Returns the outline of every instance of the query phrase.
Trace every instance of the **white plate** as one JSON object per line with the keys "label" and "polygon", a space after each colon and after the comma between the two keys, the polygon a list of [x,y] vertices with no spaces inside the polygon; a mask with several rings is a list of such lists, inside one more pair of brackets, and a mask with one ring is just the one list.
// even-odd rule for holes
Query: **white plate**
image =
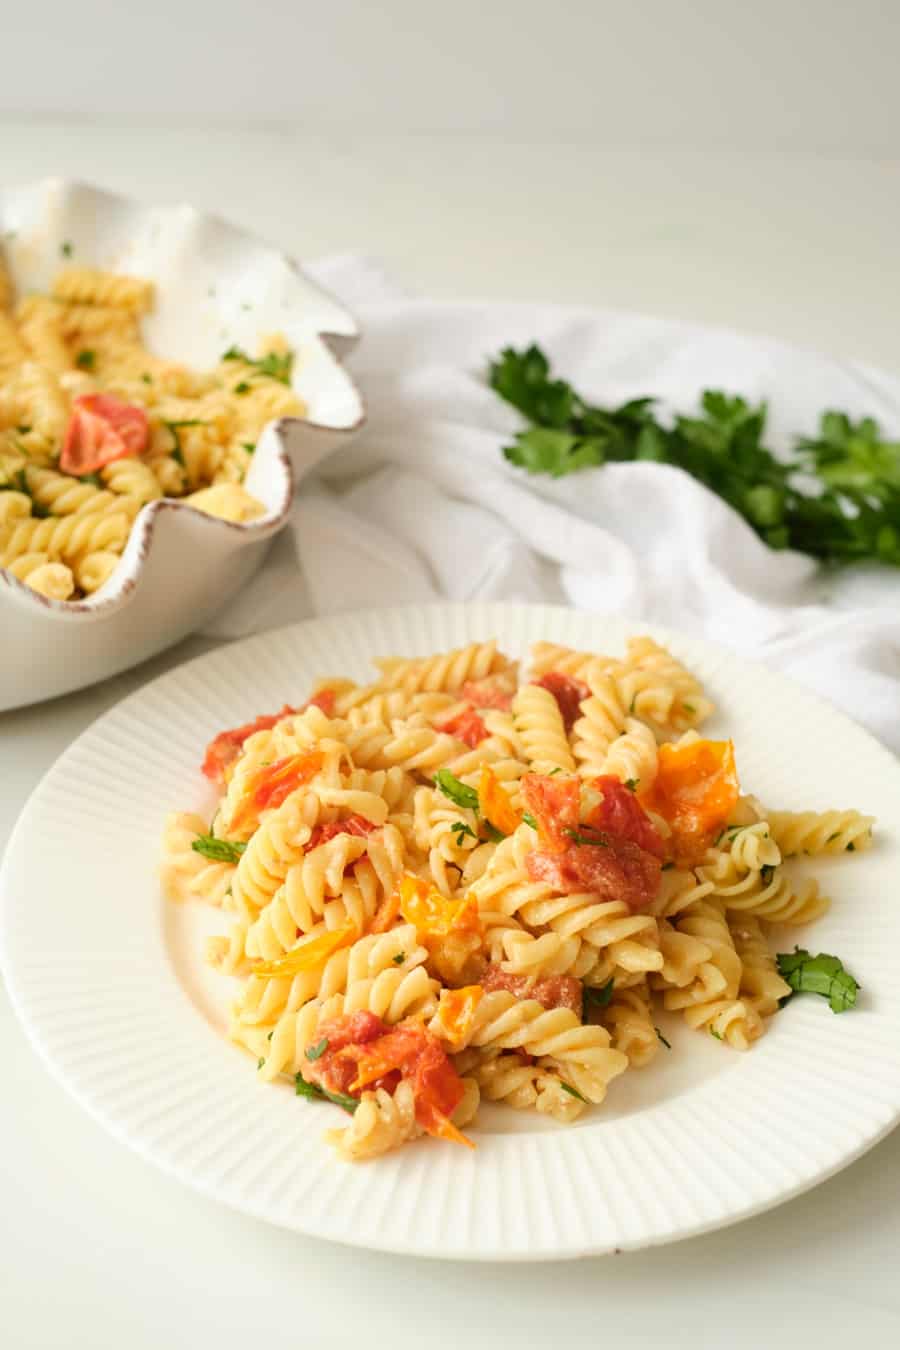
{"label": "white plate", "polygon": [[475,1153],[426,1139],[374,1163],[353,1166],[336,1161],[320,1138],[335,1112],[295,1098],[290,1086],[258,1087],[247,1057],[222,1036],[230,983],[201,964],[201,933],[222,930],[224,917],[214,911],[166,906],[153,879],[162,817],[168,809],[210,805],[197,767],[206,741],[217,730],[301,696],[314,676],[341,673],[364,679],[373,654],[429,652],[495,634],[511,653],[540,637],[607,651],[644,626],[552,608],[487,605],[403,609],[317,620],[227,647],[164,675],[101,718],[67,751],[33,795],[13,835],[0,879],[0,950],[13,1001],[33,1042],[59,1080],[112,1134],[182,1181],[247,1213],[302,1232],[363,1246],[438,1257],[497,1259],[557,1258],[670,1241],[746,1217],[799,1193],[853,1160],[891,1129],[900,1114],[900,917],[895,898],[900,851],[900,765],[848,719],[785,680],[704,643],[650,628],[699,673],[722,710],[713,728],[733,734],[744,785],[783,807],[853,805],[879,816],[879,845],[862,857],[821,862],[817,869],[834,897],[833,911],[810,931],[792,929],[784,937],[839,954],[864,987],[859,1008],[838,1018],[820,998],[797,998],[750,1053],[739,1055],[671,1020],[663,1023],[673,1051],[613,1085],[608,1102],[568,1128],[502,1107],[483,1108]]}

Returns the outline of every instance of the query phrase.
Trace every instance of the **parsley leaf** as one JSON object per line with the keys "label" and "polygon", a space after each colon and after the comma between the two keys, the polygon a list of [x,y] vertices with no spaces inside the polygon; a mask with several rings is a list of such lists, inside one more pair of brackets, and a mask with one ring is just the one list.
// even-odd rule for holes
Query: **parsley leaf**
{"label": "parsley leaf", "polygon": [[329,1100],[351,1114],[355,1112],[360,1102],[355,1098],[341,1093],[332,1093],[316,1084],[310,1083],[305,1080],[300,1072],[295,1075],[295,1092],[297,1096],[302,1096],[312,1100]]}
{"label": "parsley leaf", "polygon": [[452,822],[450,829],[456,836],[455,840],[456,846],[460,845],[464,837],[470,837],[474,839],[478,837],[473,829],[463,820]]}
{"label": "parsley leaf", "polygon": [[398,966],[401,966],[407,958],[407,954],[404,952],[399,952],[392,959],[392,963]]}
{"label": "parsley leaf", "polygon": [[96,362],[96,353],[90,349],[83,349],[76,354],[75,363],[77,367],[83,370],[89,371],[94,369]]}
{"label": "parsley leaf", "polygon": [[569,828],[563,832],[574,841],[577,845],[592,845],[606,848],[610,847],[610,840],[608,835],[600,831],[595,835],[589,835],[574,829]]}
{"label": "parsley leaf", "polygon": [[72,241],[66,240],[60,244],[60,252],[63,257],[68,258],[72,257],[74,251]]}
{"label": "parsley leaf", "polygon": [[247,843],[220,839],[210,835],[200,835],[192,841],[191,846],[192,850],[214,861],[236,864],[247,847]]}
{"label": "parsley leaf", "polygon": [[244,395],[248,393],[251,387],[249,383],[245,381],[241,381],[233,387],[233,392],[237,395]]}
{"label": "parsley leaf", "polygon": [[92,472],[79,476],[80,482],[92,485],[102,489],[103,483],[98,473]]}
{"label": "parsley leaf", "polygon": [[711,1036],[720,1041],[724,1039],[721,1033],[715,1029],[711,1024],[709,1030]]}
{"label": "parsley leaf", "polygon": [[532,828],[536,830],[538,829],[538,825],[536,819],[531,813],[526,811],[522,813],[523,822]]}
{"label": "parsley leaf", "polygon": [[840,959],[832,955],[823,953],[813,956],[805,949],[795,948],[794,953],[780,953],[776,959],[779,973],[795,993],[815,993],[827,998],[832,1011],[837,1014],[855,1006],[860,986],[851,974],[845,970]]}
{"label": "parsley leaf", "polygon": [[560,1080],[560,1087],[569,1094],[588,1105],[588,1099],[581,1094],[576,1088],[564,1080]]}
{"label": "parsley leaf", "polygon": [[242,442],[242,448],[252,455],[255,451],[256,447],[255,443],[251,442]]}
{"label": "parsley leaf", "polygon": [[600,1010],[606,1008],[612,1000],[614,989],[614,978],[611,977],[601,988],[583,987],[583,999],[585,1012],[592,1009]]}
{"label": "parsley leaf", "polygon": [[624,786],[633,793],[636,792],[639,783],[639,779],[629,779],[625,781]]}
{"label": "parsley leaf", "polygon": [[[274,379],[286,385],[290,384],[294,355],[292,351],[281,353],[271,352],[258,359],[251,358],[238,346],[233,345],[222,356],[222,361],[239,361],[255,370],[258,375]],[[234,392],[242,392],[239,385]]]}
{"label": "parsley leaf", "polygon": [[435,775],[435,784],[440,791],[458,806],[478,812],[479,803],[477,790],[465,784],[450,771],[446,769],[439,769]]}
{"label": "parsley leaf", "polygon": [[663,462],[690,474],[740,514],[771,549],[793,548],[834,564],[871,559],[900,567],[900,441],[886,440],[873,418],[854,420],[844,413],[826,410],[813,437],[796,439],[792,457],[778,458],[765,444],[767,407],[720,391],[705,390],[695,416],[679,415],[664,423],[655,415],[653,398],[637,398],[614,408],[588,404],[567,381],[554,378],[546,355],[535,345],[522,349],[506,348],[488,369],[489,385],[530,423],[504,451],[507,460],[529,472],[560,477],[585,468],[626,461]]}
{"label": "parsley leaf", "polygon": [[317,1043],[311,1046],[306,1049],[305,1054],[306,1059],[313,1061],[318,1060],[327,1049],[329,1044],[328,1038],[324,1038]]}

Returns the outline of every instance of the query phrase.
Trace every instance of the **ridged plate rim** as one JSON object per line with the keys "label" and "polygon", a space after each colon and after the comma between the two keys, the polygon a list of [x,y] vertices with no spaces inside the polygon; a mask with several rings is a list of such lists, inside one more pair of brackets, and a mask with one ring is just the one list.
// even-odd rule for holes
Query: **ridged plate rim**
{"label": "ridged plate rim", "polygon": [[[791,681],[720,647],[658,626],[550,606],[481,604],[412,606],[309,620],[216,650],[161,676],[110,710],[69,747],[33,792],[13,832],[0,873],[0,961],[14,1007],[32,1043],[58,1081],[116,1138],[185,1184],[242,1212],[309,1235],[397,1253],[453,1259],[540,1260],[632,1249],[696,1235],[762,1212],[826,1179],[876,1144],[900,1119],[900,1062],[895,1049],[900,1017],[900,918],[882,898],[897,864],[900,833],[900,763],[851,719]],[[774,1034],[723,1074],[637,1113],[568,1130],[482,1135],[475,1155],[424,1141],[376,1163],[353,1167],[335,1162],[320,1143],[324,1110],[257,1087],[244,1059],[205,1022],[179,982],[166,945],[163,905],[115,906],[127,868],[119,847],[133,830],[135,856],[155,843],[163,813],[198,801],[199,777],[192,770],[208,732],[240,719],[316,675],[337,674],[362,655],[435,650],[494,634],[518,655],[534,637],[603,648],[635,632],[651,632],[696,668],[736,720],[757,718],[759,737],[743,756],[762,765],[810,756],[790,771],[820,793],[809,805],[823,806],[822,781],[832,774],[837,805],[856,804],[879,815],[886,842],[841,873],[840,903],[821,926],[862,979],[868,1002],[853,1014],[835,1019],[818,999],[797,1000]],[[785,806],[805,805],[799,792]]]}

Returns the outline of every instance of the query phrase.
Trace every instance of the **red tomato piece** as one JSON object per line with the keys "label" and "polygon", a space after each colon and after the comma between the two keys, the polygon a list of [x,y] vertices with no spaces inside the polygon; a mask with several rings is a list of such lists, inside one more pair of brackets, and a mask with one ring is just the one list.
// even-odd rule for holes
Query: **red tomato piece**
{"label": "red tomato piece", "polygon": [[285,704],[280,713],[269,715],[262,715],[242,726],[221,732],[208,744],[202,767],[202,773],[214,782],[223,783],[225,779],[225,771],[238,757],[245,741],[257,731],[271,729],[280,719],[299,711]]}
{"label": "red tomato piece", "polygon": [[526,869],[532,880],[543,882],[562,894],[585,892],[596,894],[601,902],[623,900],[633,912],[645,909],[655,898],[659,890],[661,871],[661,860],[629,840],[610,834],[601,837],[598,831],[597,841],[589,844],[573,844],[559,852],[536,850],[526,856]]}
{"label": "red tomato piece", "polygon": [[469,1144],[448,1118],[461,1100],[464,1092],[462,1081],[439,1042],[420,1022],[411,1019],[396,1026],[366,1045],[349,1044],[338,1053],[338,1059],[354,1064],[355,1075],[348,1088],[355,1094],[389,1079],[395,1073],[412,1084],[418,1122],[428,1133]]}
{"label": "red tomato piece", "polygon": [[534,980],[531,976],[517,975],[505,971],[498,965],[489,963],[481,979],[481,985],[485,992],[505,990],[520,998],[536,1000],[548,1009],[563,1007],[571,1009],[580,1017],[582,1013],[583,994],[581,980],[571,975],[550,976]]}
{"label": "red tomato piece", "polygon": [[363,1046],[378,1039],[388,1031],[386,1024],[370,1011],[359,1011],[352,1014],[340,1016],[320,1024],[317,1033],[319,1045],[324,1040],[328,1042],[323,1053],[313,1060],[304,1058],[302,1073],[307,1081],[318,1084],[332,1092],[347,1095],[357,1072],[355,1061],[345,1057],[343,1053],[348,1046],[358,1047],[361,1054]]}
{"label": "red tomato piece", "polygon": [[697,740],[686,744],[665,744],[659,749],[657,778],[649,792],[642,794],[642,801],[663,817],[672,828],[677,860],[690,863],[701,857],[709,844],[727,823],[739,797],[739,785],[732,741]]}
{"label": "red tomato piece", "polygon": [[603,775],[592,780],[592,785],[602,792],[603,800],[587,815],[586,825],[631,841],[662,860],[666,858],[666,847],[663,839],[632,791],[614,776]]}
{"label": "red tomato piece", "polygon": [[304,711],[308,708],[314,706],[318,708],[328,717],[333,717],[334,713],[335,697],[334,689],[324,688],[307,700],[299,711]]}
{"label": "red tomato piece", "polygon": [[487,738],[489,734],[482,719],[473,707],[469,707],[446,721],[434,724],[437,731],[446,733],[460,740],[471,748],[475,748],[483,740]]}
{"label": "red tomato piece", "polygon": [[314,750],[286,757],[271,764],[261,766],[248,785],[247,795],[241,802],[232,819],[232,828],[243,831],[249,825],[256,826],[259,816],[264,810],[273,809],[281,805],[292,792],[312,780],[322,767],[324,760],[322,752]]}
{"label": "red tomato piece", "polygon": [[460,692],[462,698],[466,700],[475,707],[488,708],[507,711],[511,708],[512,700],[512,695],[503,690],[488,677],[482,681],[465,681]]}
{"label": "red tomato piece", "polygon": [[58,466],[62,471],[78,476],[96,472],[106,465],[123,457],[141,455],[149,440],[149,422],[144,408],[124,402],[108,394],[88,394],[74,398]]}
{"label": "red tomato piece", "polygon": [[527,774],[521,780],[523,797],[527,808],[537,823],[540,841],[545,848],[556,851],[566,848],[571,843],[570,832],[578,830],[580,810],[580,784],[578,780],[555,775],[551,776]]}
{"label": "red tomato piece", "polygon": [[566,674],[559,672],[549,672],[533,683],[549,691],[555,698],[564,722],[566,730],[568,733],[579,716],[580,703],[589,697],[591,691],[584,683]]}
{"label": "red tomato piece", "polygon": [[341,834],[347,834],[357,836],[365,836],[379,827],[375,823],[358,814],[353,814],[341,821],[329,822],[315,827],[306,846],[307,853]]}

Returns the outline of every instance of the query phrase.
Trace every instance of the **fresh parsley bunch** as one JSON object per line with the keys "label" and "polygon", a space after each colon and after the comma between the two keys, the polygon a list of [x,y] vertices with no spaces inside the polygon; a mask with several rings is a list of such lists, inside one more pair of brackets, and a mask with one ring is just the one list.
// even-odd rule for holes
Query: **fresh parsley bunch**
{"label": "fresh parsley bunch", "polygon": [[826,412],[821,417],[818,437],[798,440],[792,459],[780,460],[764,444],[767,404],[752,405],[740,397],[706,389],[696,416],[678,416],[666,426],[654,414],[655,398],[641,397],[609,409],[588,404],[567,382],[553,377],[546,355],[534,344],[525,350],[505,349],[489,368],[490,386],[532,423],[503,451],[508,461],[531,472],[561,477],[585,468],[626,461],[662,462],[684,470],[736,509],[771,548],[793,548],[832,563],[873,560],[900,566],[900,443],[883,440],[877,423],[869,417],[855,423],[841,412]]}

